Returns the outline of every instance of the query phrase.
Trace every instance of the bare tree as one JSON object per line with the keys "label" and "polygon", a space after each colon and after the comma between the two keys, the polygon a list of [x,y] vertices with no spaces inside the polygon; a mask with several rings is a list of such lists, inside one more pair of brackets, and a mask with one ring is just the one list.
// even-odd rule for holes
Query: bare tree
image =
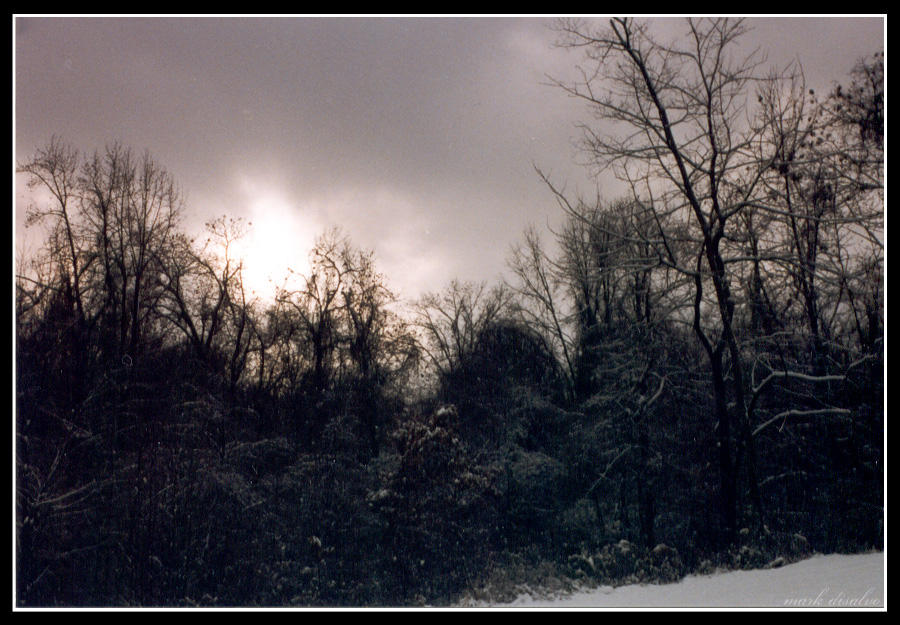
{"label": "bare tree", "polygon": [[46,147],[39,150],[34,157],[27,162],[18,166],[17,171],[28,175],[27,187],[31,189],[40,188],[49,193],[52,199],[48,205],[32,204],[28,206],[26,224],[30,226],[42,222],[49,222],[48,252],[55,265],[55,272],[61,282],[59,286],[67,295],[74,305],[78,316],[83,320],[85,316],[83,290],[84,275],[93,259],[85,249],[79,216],[81,193],[78,179],[79,153],[55,135]]}
{"label": "bare tree", "polygon": [[235,389],[247,365],[256,321],[253,311],[254,301],[248,299],[243,282],[243,260],[234,257],[234,245],[246,232],[247,226],[241,219],[229,219],[223,216],[206,223],[207,236],[200,245],[182,235],[173,238],[171,245],[158,258],[165,295],[160,302],[161,315],[180,331],[199,360],[215,367],[221,366],[227,375],[229,388]]}
{"label": "bare tree", "polygon": [[[384,429],[382,421],[387,417],[379,406],[392,390],[401,387],[418,359],[417,347],[408,326],[395,311],[396,298],[387,286],[384,277],[376,270],[373,253],[357,249],[339,229],[332,229],[318,238],[310,256],[310,275],[300,277],[301,288],[280,290],[276,305],[269,315],[268,326],[282,335],[271,344],[290,380],[289,387],[300,392],[315,405],[338,388],[342,388],[347,411],[359,421],[368,439],[370,451],[376,451]],[[272,358],[261,349],[261,367]],[[316,419],[328,419],[319,410]]]}
{"label": "bare tree", "polygon": [[430,293],[423,296],[414,306],[415,324],[423,334],[422,348],[439,377],[444,377],[460,367],[461,363],[475,350],[482,332],[490,325],[500,320],[510,311],[511,295],[507,288],[501,287],[489,288],[483,283],[460,282],[454,279],[442,293]]}
{"label": "bare tree", "polygon": [[302,277],[303,287],[295,290],[282,289],[277,300],[287,305],[300,324],[304,347],[308,351],[309,381],[314,391],[320,393],[326,389],[336,371],[338,360],[339,327],[343,293],[353,268],[341,263],[342,252],[350,243],[335,229],[318,238],[310,255],[311,263],[310,275]]}
{"label": "bare tree", "polygon": [[[786,203],[787,193],[772,193],[772,172],[792,176],[788,163],[793,156],[788,141],[803,142],[803,104],[796,93],[778,101],[777,95],[787,86],[803,84],[795,74],[760,74],[761,59],[754,53],[738,58],[735,44],[748,29],[742,19],[686,19],[684,37],[669,44],[654,36],[652,25],[618,17],[599,29],[581,20],[561,20],[558,25],[562,46],[583,51],[587,62],[581,68],[581,81],[555,83],[569,94],[584,101],[602,125],[584,127],[584,148],[597,170],[609,170],[631,187],[635,201],[651,210],[657,227],[653,236],[644,239],[659,263],[693,280],[692,328],[707,357],[712,386],[720,488],[720,512],[724,540],[730,540],[736,528],[740,476],[744,471],[759,521],[762,511],[757,485],[753,428],[757,386],[753,386],[747,368],[747,353],[739,332],[739,280],[752,283],[749,294],[758,315],[766,295],[763,275],[778,262],[790,270],[804,299],[811,333],[819,329],[817,254],[820,248],[823,213],[821,186],[803,189],[808,195],[804,212]],[[769,247],[770,222],[782,218],[791,231],[793,258]],[[817,415],[840,414],[841,408],[825,404],[818,407]],[[754,95],[763,106],[753,109]]]}
{"label": "bare tree", "polygon": [[133,359],[143,347],[144,332],[150,328],[156,316],[156,306],[162,294],[160,259],[166,256],[179,227],[183,206],[181,195],[169,173],[146,153],[137,159],[129,149],[114,143],[102,154],[96,153],[84,164],[79,183],[81,191],[81,216],[91,238],[90,245],[99,258],[95,280],[102,298],[96,305],[109,328],[116,336],[117,350]]}

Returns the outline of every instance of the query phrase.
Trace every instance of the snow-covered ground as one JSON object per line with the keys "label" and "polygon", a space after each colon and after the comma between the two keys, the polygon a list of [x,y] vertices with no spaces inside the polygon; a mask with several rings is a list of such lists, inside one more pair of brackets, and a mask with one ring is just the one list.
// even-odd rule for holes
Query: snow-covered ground
{"label": "snow-covered ground", "polygon": [[636,585],[591,589],[552,599],[541,598],[527,594],[520,595],[513,603],[480,607],[535,608],[539,607],[560,608],[696,608],[700,607],[841,609],[885,608],[885,554],[880,552],[854,555],[817,555],[806,560],[778,568],[746,571],[733,571],[701,576],[689,576],[676,583],[661,585]]}

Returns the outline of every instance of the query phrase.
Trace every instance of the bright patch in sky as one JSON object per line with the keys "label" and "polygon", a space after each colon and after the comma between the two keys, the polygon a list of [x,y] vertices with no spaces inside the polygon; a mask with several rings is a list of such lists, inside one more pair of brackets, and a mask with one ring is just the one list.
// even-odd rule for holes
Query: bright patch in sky
{"label": "bright patch in sky", "polygon": [[244,281],[246,286],[258,296],[267,299],[274,297],[276,288],[281,286],[289,275],[289,269],[302,275],[307,275],[309,270],[308,255],[320,230],[312,215],[305,215],[303,210],[283,196],[278,190],[245,178],[241,183],[241,189],[245,196],[247,209],[244,213],[249,224],[249,230],[237,244],[237,253],[244,261]]}

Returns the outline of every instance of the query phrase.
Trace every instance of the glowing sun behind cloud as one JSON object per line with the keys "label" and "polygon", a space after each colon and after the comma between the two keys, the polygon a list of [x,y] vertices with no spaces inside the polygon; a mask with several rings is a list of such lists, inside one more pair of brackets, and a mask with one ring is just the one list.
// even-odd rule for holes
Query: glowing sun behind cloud
{"label": "glowing sun behind cloud", "polygon": [[273,299],[277,287],[281,286],[289,275],[289,269],[302,275],[307,274],[309,269],[308,256],[318,233],[317,223],[311,215],[304,215],[302,210],[288,200],[279,192],[245,179],[240,185],[246,196],[246,221],[250,223],[248,231],[236,245],[236,253],[243,261],[244,284],[249,291],[264,299]]}

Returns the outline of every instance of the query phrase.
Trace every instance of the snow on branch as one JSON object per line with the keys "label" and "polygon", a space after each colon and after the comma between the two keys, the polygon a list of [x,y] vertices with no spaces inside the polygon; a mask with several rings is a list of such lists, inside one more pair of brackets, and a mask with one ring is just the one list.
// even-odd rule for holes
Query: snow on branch
{"label": "snow on branch", "polygon": [[850,416],[851,410],[840,408],[819,408],[821,409],[803,410],[792,409],[782,412],[769,419],[758,426],[752,431],[752,436],[756,436],[768,426],[782,419],[786,422],[787,418],[801,416],[808,416],[829,415],[827,414]]}
{"label": "snow on branch", "polygon": [[846,375],[821,375],[817,376],[794,371],[772,371],[760,384],[753,388],[753,394],[758,395],[773,379],[780,378],[782,379],[787,378],[795,379],[814,383],[836,381],[845,381]]}
{"label": "snow on branch", "polygon": [[660,380],[659,386],[655,392],[650,398],[645,401],[643,397],[640,398],[639,402],[645,409],[653,405],[657,400],[663,392],[666,380],[666,376],[663,376]]}
{"label": "snow on branch", "polygon": [[590,495],[599,484],[605,479],[606,479],[609,472],[618,461],[627,453],[633,449],[633,445],[626,445],[607,465],[603,472],[593,484],[589,487],[584,496]]}

